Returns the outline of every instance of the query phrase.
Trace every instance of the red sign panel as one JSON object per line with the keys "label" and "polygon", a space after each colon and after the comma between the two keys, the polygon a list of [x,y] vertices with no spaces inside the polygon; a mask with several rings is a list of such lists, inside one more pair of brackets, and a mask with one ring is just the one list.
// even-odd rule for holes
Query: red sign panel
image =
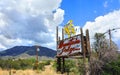
{"label": "red sign panel", "polygon": [[80,35],[76,35],[76,36],[71,37],[67,39],[59,41],[58,44],[57,48],[58,46],[57,55],[58,56],[64,56],[71,55],[81,52],[81,39]]}

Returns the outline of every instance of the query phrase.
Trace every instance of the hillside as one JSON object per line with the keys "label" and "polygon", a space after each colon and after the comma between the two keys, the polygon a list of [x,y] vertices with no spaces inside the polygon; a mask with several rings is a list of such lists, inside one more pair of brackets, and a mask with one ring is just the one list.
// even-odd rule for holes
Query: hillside
{"label": "hillside", "polygon": [[[36,54],[36,47],[34,46],[16,46],[14,47],[0,52],[0,56],[19,56],[25,54],[32,56],[35,56]],[[40,51],[38,53],[39,56],[54,57],[56,55],[56,51],[45,47],[40,47],[42,46],[39,47]]]}

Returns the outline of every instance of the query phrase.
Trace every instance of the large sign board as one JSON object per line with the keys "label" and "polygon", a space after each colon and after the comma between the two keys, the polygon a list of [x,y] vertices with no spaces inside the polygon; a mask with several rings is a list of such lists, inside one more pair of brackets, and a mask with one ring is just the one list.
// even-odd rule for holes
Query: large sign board
{"label": "large sign board", "polygon": [[58,41],[57,50],[57,56],[64,56],[73,55],[77,53],[81,52],[81,36],[79,35],[77,35],[63,40]]}

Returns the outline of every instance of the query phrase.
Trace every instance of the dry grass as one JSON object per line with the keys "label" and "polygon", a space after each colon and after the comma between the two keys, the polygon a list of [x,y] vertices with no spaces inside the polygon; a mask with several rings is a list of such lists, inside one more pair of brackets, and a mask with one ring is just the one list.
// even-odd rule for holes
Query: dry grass
{"label": "dry grass", "polygon": [[[43,71],[33,70],[29,69],[25,70],[11,70],[11,75],[65,75],[63,74],[57,74],[56,71],[53,70],[51,66],[52,65],[47,65],[49,66],[45,66],[45,70]],[[4,70],[0,69],[0,75],[10,75],[10,70]]]}
{"label": "dry grass", "polygon": [[0,75],[9,75],[9,72],[6,70],[4,70],[0,69]]}
{"label": "dry grass", "polygon": [[57,74],[53,69],[51,66],[52,65],[47,65],[49,66],[45,66],[45,70],[41,72],[41,75],[60,75],[62,74]]}
{"label": "dry grass", "polygon": [[[11,70],[11,75],[63,75],[61,74],[57,74],[55,71],[51,70],[40,71],[32,70]],[[4,70],[0,70],[0,75],[10,75],[10,71]]]}

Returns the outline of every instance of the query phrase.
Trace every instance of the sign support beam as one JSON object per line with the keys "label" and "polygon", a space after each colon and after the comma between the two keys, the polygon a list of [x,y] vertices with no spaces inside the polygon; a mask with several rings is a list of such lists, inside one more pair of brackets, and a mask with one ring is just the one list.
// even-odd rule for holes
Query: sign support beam
{"label": "sign support beam", "polygon": [[84,68],[83,71],[83,75],[86,75],[86,53],[85,48],[84,37],[82,28],[80,29],[81,33],[81,37],[82,47],[83,59]]}

